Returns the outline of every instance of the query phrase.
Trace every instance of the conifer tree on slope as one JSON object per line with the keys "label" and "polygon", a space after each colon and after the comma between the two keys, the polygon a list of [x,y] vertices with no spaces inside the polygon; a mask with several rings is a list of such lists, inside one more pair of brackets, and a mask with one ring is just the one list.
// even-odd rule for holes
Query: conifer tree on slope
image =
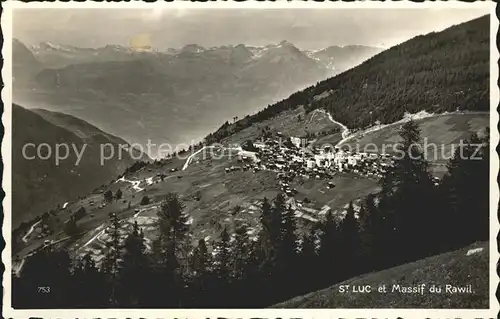
{"label": "conifer tree on slope", "polygon": [[223,306],[229,304],[231,304],[232,300],[230,291],[232,283],[231,273],[230,268],[232,256],[231,255],[231,251],[230,236],[227,230],[227,227],[223,227],[220,237],[220,239],[216,245],[216,250],[214,266],[214,273],[216,282],[215,289],[218,294],[216,304],[217,302],[217,306]]}
{"label": "conifer tree on slope", "polygon": [[[295,293],[296,285],[291,290],[287,284],[296,277],[297,277],[298,273],[296,273],[297,269],[297,262],[298,260],[297,255],[298,249],[297,245],[296,224],[292,208],[287,206],[282,214],[281,234],[278,248],[277,261],[278,273],[283,290],[281,295],[287,295],[291,296]],[[288,289],[283,288],[288,286]]]}
{"label": "conifer tree on slope", "polygon": [[321,226],[320,243],[318,254],[318,259],[320,267],[318,270],[323,278],[325,278],[324,284],[330,284],[337,281],[339,277],[339,264],[340,260],[337,259],[338,247],[341,243],[338,242],[338,233],[337,224],[333,218],[332,213],[329,211],[326,216],[326,219]]}
{"label": "conifer tree on slope", "polygon": [[231,269],[232,277],[237,281],[242,281],[245,279],[245,275],[250,271],[250,266],[252,266],[252,247],[250,239],[247,232],[248,228],[244,225],[241,225],[235,228],[235,235],[234,240],[232,244],[232,249],[233,256],[231,265]]}
{"label": "conifer tree on slope", "polygon": [[360,257],[361,259],[360,263],[365,266],[359,270],[362,272],[378,269],[380,262],[378,253],[376,250],[379,233],[380,225],[382,221],[375,202],[375,194],[369,194],[364,200],[358,213],[359,217],[361,247],[360,249],[361,253]]}
{"label": "conifer tree on slope", "polygon": [[352,200],[349,204],[346,214],[339,226],[339,243],[337,251],[337,265],[339,269],[339,276],[343,279],[349,278],[358,273],[360,265],[361,243],[359,225],[358,221],[355,216],[355,212]]}
{"label": "conifer tree on slope", "polygon": [[121,199],[123,194],[121,190],[122,189],[118,189],[115,194],[115,196],[116,200],[120,200]]}
{"label": "conifer tree on slope", "polygon": [[290,264],[296,260],[298,248],[297,245],[296,224],[293,211],[291,207],[287,207],[282,215],[281,235],[280,244],[280,256],[285,264]]}
{"label": "conifer tree on slope", "polygon": [[192,268],[195,275],[201,278],[209,272],[211,261],[210,255],[207,248],[206,243],[204,239],[200,239],[198,242],[198,246],[194,249],[193,255]]}
{"label": "conifer tree on slope", "polygon": [[132,232],[130,233],[125,241],[124,248],[123,260],[119,274],[120,282],[119,300],[122,307],[132,307],[141,306],[146,299],[147,283],[149,267],[145,253],[144,235],[135,220]]}
{"label": "conifer tree on slope", "polygon": [[378,232],[384,236],[381,242],[380,252],[386,252],[382,258],[388,261],[388,266],[415,260],[430,255],[435,247],[435,239],[438,231],[432,221],[436,214],[434,185],[428,169],[429,165],[420,146],[420,129],[416,121],[410,120],[402,125],[399,134],[403,141],[396,149],[397,153],[394,166],[388,169],[381,180],[382,191],[379,207],[384,219],[382,229]]}
{"label": "conifer tree on slope", "polygon": [[153,244],[154,248],[155,270],[156,279],[153,285],[158,285],[158,289],[165,291],[163,301],[155,296],[156,302],[162,303],[158,306],[175,307],[180,307],[180,293],[183,286],[182,280],[181,265],[183,261],[179,259],[189,228],[187,222],[187,218],[184,213],[184,206],[177,193],[168,193],[165,198],[158,213],[158,225],[159,235]]}
{"label": "conifer tree on slope", "polygon": [[234,281],[233,288],[234,286],[233,293],[235,302],[233,304],[234,307],[245,308],[250,307],[250,308],[262,306],[256,298],[260,293],[262,288],[257,279],[259,275],[259,265],[260,261],[258,256],[257,243],[249,237],[247,225],[240,225],[235,228],[235,236],[231,246],[232,258],[232,265],[231,267],[232,277]]}
{"label": "conifer tree on slope", "polygon": [[191,263],[192,273],[192,281],[190,286],[192,302],[195,307],[201,308],[211,305],[207,302],[210,297],[208,294],[210,287],[210,275],[211,257],[209,253],[204,239],[200,239],[196,248],[194,249]]}
{"label": "conifer tree on slope", "polygon": [[230,269],[231,253],[230,236],[227,230],[227,227],[224,227],[221,233],[219,242],[217,243],[217,247],[215,272],[218,278],[225,282],[229,282],[231,274]]}
{"label": "conifer tree on slope", "polygon": [[443,220],[443,227],[445,226],[451,231],[452,235],[443,239],[447,241],[449,248],[458,248],[479,240],[488,240],[489,236],[489,136],[487,135],[481,139],[474,133],[469,140],[465,142],[462,148],[457,148],[452,159],[447,164],[448,170],[440,186],[440,191],[444,198],[445,206],[442,208],[447,210],[446,216]]}
{"label": "conifer tree on slope", "polygon": [[263,300],[269,300],[276,296],[278,287],[277,281],[279,276],[278,264],[279,262],[278,258],[282,234],[282,215],[286,207],[285,198],[281,193],[274,199],[272,207],[269,202],[265,197],[262,206],[262,210],[260,219],[261,225],[261,230],[259,236],[261,263],[259,269],[259,280],[263,290],[260,296]]}
{"label": "conifer tree on slope", "polygon": [[118,306],[117,292],[117,288],[119,285],[119,279],[118,275],[119,269],[119,259],[120,261],[122,247],[120,243],[120,227],[118,218],[116,213],[110,213],[110,225],[107,231],[110,237],[110,240],[107,244],[109,248],[108,252],[107,252],[101,267],[103,272],[106,276],[108,280],[108,285],[111,291],[110,296],[109,304],[112,306]]}
{"label": "conifer tree on slope", "polygon": [[110,292],[107,285],[105,275],[99,271],[90,255],[91,254],[86,254],[82,259],[77,262],[73,270],[74,284],[75,286],[73,290],[74,297],[73,306],[75,308],[96,308],[108,306]]}
{"label": "conifer tree on slope", "polygon": [[[50,247],[46,247],[28,258],[20,274],[20,286],[13,288],[21,290],[14,293],[19,297],[20,307],[31,308],[67,308],[71,307],[72,297],[69,293],[72,287],[71,274],[71,261],[67,252],[63,250],[54,250]],[[50,293],[39,293],[39,287],[49,288]]]}
{"label": "conifer tree on slope", "polygon": [[301,275],[297,277],[299,289],[299,294],[309,292],[317,289],[319,280],[322,276],[318,276],[318,270],[317,268],[319,264],[317,252],[316,247],[316,238],[315,229],[312,229],[311,231],[303,235],[300,248],[298,267],[298,271]]}
{"label": "conifer tree on slope", "polygon": [[280,237],[281,221],[276,218],[275,214],[276,210],[272,207],[267,198],[264,198],[262,205],[261,216],[260,215],[261,230],[259,236],[259,241],[260,247],[261,257],[263,261],[262,267],[262,271],[270,273],[275,262],[276,246]]}

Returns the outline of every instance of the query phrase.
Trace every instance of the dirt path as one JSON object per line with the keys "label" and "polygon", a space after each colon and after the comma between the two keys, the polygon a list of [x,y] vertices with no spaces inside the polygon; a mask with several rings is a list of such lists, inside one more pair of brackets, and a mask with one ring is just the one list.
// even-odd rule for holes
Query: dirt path
{"label": "dirt path", "polygon": [[[185,163],[182,168],[182,172],[183,171],[188,168],[189,165],[193,157],[208,148],[214,148],[217,146],[204,146],[199,150],[192,154],[187,158]],[[242,148],[240,147],[228,147],[224,148],[227,150],[231,150],[242,151]]]}
{"label": "dirt path", "polygon": [[406,115],[403,119],[397,121],[389,124],[376,125],[355,133],[351,133],[347,127],[341,123],[334,120],[330,114],[324,110],[320,109],[314,111],[316,111],[328,115],[329,120],[334,123],[342,127],[343,130],[342,135],[342,139],[335,146],[340,146],[347,141],[357,136],[375,132],[379,131],[391,126],[396,125],[402,124],[410,120],[418,120],[430,118],[435,117],[447,116],[452,115],[460,115],[483,114],[489,114],[489,112],[477,111],[464,111],[443,113],[437,114],[429,113],[422,111],[418,113]]}
{"label": "dirt path", "polygon": [[23,242],[27,243],[27,238],[34,230],[37,225],[41,223],[41,220],[32,225],[28,232],[25,235],[22,239]]}
{"label": "dirt path", "polygon": [[311,116],[310,121],[311,121],[316,113],[322,113],[326,115],[331,122],[341,127],[342,129],[342,134],[341,132],[342,139],[334,146],[339,146],[347,140],[351,138],[350,132],[348,128],[343,124],[333,119],[332,115],[324,110],[322,109],[317,109],[313,111],[315,113]]}

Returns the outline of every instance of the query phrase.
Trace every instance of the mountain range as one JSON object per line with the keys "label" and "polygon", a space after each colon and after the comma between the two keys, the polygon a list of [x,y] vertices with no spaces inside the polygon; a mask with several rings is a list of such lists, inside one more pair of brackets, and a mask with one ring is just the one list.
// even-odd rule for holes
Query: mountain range
{"label": "mountain range", "polygon": [[287,41],[262,47],[240,45],[205,48],[195,44],[186,45],[182,48],[163,51],[139,50],[113,45],[97,48],[78,48],[45,42],[28,48],[19,41],[14,39],[13,53],[14,63],[20,67],[14,68],[14,100],[26,107],[40,107],[77,116],[111,133],[122,137],[131,142],[145,144],[149,141],[155,144],[167,142],[173,144],[197,141],[225,121],[257,111],[264,105],[275,102],[302,88],[354,66],[382,49],[361,46],[335,47],[315,52],[302,51]]}

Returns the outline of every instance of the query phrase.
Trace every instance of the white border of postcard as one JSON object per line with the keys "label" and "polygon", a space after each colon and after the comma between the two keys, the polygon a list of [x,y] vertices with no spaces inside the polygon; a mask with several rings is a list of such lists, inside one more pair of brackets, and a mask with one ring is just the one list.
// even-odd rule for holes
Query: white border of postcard
{"label": "white border of postcard", "polygon": [[[4,8],[1,21],[4,43],[2,50],[4,64],[2,75],[5,85],[2,91],[2,99],[5,106],[2,118],[5,132],[1,149],[4,168],[2,187],[6,195],[3,201],[4,215],[2,231],[6,246],[2,253],[2,260],[5,266],[3,281],[4,294],[3,299],[3,317],[22,318],[36,317],[49,318],[90,318],[94,317],[109,318],[198,318],[202,319],[218,317],[233,318],[342,318],[394,318],[398,317],[409,318],[496,318],[500,308],[495,294],[499,281],[495,266],[499,259],[496,237],[500,229],[497,216],[499,196],[499,189],[496,180],[498,174],[499,162],[495,149],[499,142],[497,106],[499,102],[499,90],[497,86],[499,53],[496,46],[496,35],[498,31],[499,22],[495,12],[495,3],[491,1],[470,3],[454,1],[415,3],[405,1],[401,2],[327,2],[302,1],[298,0],[269,2],[249,0],[243,2],[223,1],[194,2],[184,1],[145,3],[119,3],[73,2],[69,3],[53,2],[25,3],[10,0],[2,4]],[[359,8],[378,8],[382,9],[393,8],[488,8],[491,16],[490,37],[490,120],[491,140],[490,209],[490,309],[37,309],[21,310],[13,309],[11,305],[11,191],[11,137],[12,133],[11,118],[12,76],[11,72],[12,54],[11,42],[12,36],[12,10],[18,8],[122,8],[155,8],[153,7],[218,9],[222,8],[316,8],[320,9]]]}

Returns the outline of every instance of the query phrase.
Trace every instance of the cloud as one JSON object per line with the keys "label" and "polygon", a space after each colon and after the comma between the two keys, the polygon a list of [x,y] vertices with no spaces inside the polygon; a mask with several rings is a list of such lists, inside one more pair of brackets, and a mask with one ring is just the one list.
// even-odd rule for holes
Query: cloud
{"label": "cloud", "polygon": [[78,46],[102,46],[108,44],[126,45],[131,35],[149,33],[155,46],[160,49],[171,47],[181,47],[187,44],[196,43],[207,47],[227,44],[250,43],[261,45],[278,42],[285,39],[304,49],[317,49],[325,46],[354,44],[377,45],[381,43],[392,45],[418,35],[440,30],[446,27],[472,19],[487,13],[487,10],[479,9],[357,9],[243,9],[196,9],[159,7],[148,9],[17,9],[14,15],[14,36],[30,44],[42,41],[47,41]]}

